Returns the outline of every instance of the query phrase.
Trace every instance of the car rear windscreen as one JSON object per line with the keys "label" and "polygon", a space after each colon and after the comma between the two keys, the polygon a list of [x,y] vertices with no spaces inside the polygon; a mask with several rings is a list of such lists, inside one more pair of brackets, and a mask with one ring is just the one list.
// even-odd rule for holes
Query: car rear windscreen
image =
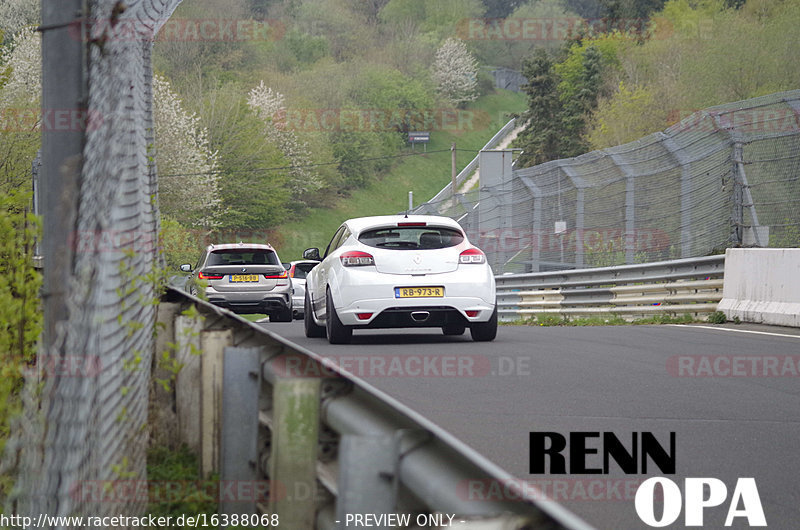
{"label": "car rear windscreen", "polygon": [[392,249],[409,250],[438,249],[456,246],[464,241],[464,235],[459,231],[451,228],[426,226],[420,227],[400,227],[382,228],[365,231],[357,238],[360,242],[371,247]]}
{"label": "car rear windscreen", "polygon": [[207,266],[242,265],[281,265],[277,255],[274,251],[262,249],[228,249],[226,250],[218,250],[212,251],[208,258]]}
{"label": "car rear windscreen", "polygon": [[316,263],[300,263],[295,265],[294,278],[301,279],[306,279],[307,275],[316,265]]}

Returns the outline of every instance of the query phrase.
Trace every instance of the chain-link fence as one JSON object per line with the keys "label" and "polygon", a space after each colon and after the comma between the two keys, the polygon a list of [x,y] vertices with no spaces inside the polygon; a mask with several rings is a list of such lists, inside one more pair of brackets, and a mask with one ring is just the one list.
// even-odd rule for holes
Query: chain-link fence
{"label": "chain-link fence", "polygon": [[[68,257],[44,254],[45,275],[59,275],[66,308],[66,318],[55,324],[50,348],[40,351],[36,372],[28,378],[24,413],[13,429],[4,458],[17,468],[18,480],[5,512],[33,517],[39,526],[66,528],[76,523],[37,520],[38,516],[95,516],[141,514],[148,497],[127,487],[122,495],[118,484],[135,485],[146,479],[147,414],[157,297],[152,274],[157,264],[157,185],[154,159],[151,81],[151,53],[153,36],[181,0],[95,0],[88,2],[89,13],[76,13],[67,6],[50,6],[61,19],[58,24],[43,24],[44,104],[59,81],[47,69],[57,67],[85,74],[85,99],[74,102],[75,109],[84,108],[89,119],[82,128],[82,156],[56,169],[67,178],[71,171],[78,178],[74,195],[66,186],[56,201],[64,204],[64,210],[44,211],[46,239],[49,224],[68,223]],[[83,47],[83,61],[61,66],[52,60],[60,51],[47,48],[48,31],[65,31]],[[43,181],[44,193],[54,193],[55,181]]]}
{"label": "chain-link fence", "polygon": [[800,89],[714,107],[693,113],[670,128],[631,143],[589,153],[573,159],[558,160],[492,177],[481,170],[481,188],[465,194],[446,196],[419,206],[415,212],[447,215],[459,220],[477,244],[487,252],[496,274],[639,263],[712,254],[730,246],[800,246]]}

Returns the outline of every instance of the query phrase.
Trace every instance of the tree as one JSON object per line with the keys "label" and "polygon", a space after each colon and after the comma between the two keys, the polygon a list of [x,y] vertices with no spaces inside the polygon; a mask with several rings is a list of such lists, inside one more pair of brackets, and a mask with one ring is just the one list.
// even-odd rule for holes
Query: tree
{"label": "tree", "polygon": [[33,107],[37,106],[41,91],[41,40],[40,35],[31,29],[24,29],[13,35],[10,44],[0,48],[0,108],[7,108],[13,105],[18,105],[22,104]]}
{"label": "tree", "polygon": [[[539,0],[535,2],[524,2],[504,20],[493,19],[488,14],[484,31],[478,31],[479,38],[472,43],[472,47],[481,63],[508,68],[521,71],[522,63],[532,52],[534,47],[543,47],[554,52],[559,49],[578,21],[578,15],[565,8],[561,0]],[[464,28],[463,32],[469,36],[471,30]]]}
{"label": "tree", "polygon": [[528,109],[521,118],[527,126],[519,135],[515,144],[524,150],[519,158],[518,163],[522,168],[559,158],[561,151],[562,125],[561,121],[562,103],[557,93],[558,81],[552,60],[543,48],[537,48],[532,57],[523,62],[523,74],[529,82],[522,87],[528,98]]}
{"label": "tree", "polygon": [[288,171],[288,183],[294,199],[301,202],[307,193],[317,191],[322,185],[319,177],[311,171],[308,145],[304,142],[299,141],[294,131],[285,129],[280,126],[280,115],[286,112],[285,99],[283,95],[266,86],[262,80],[257,87],[250,90],[247,101],[248,105],[255,115],[264,122],[264,133],[267,139],[276,145],[289,161],[292,167]]}
{"label": "tree", "polygon": [[292,163],[268,137],[263,120],[252,111],[237,85],[228,83],[212,91],[206,96],[202,113],[204,125],[208,127],[211,148],[216,152],[220,171],[219,187],[225,214],[221,220],[221,228],[225,230],[247,229],[252,230],[266,230],[284,221],[288,214],[291,201],[291,193],[288,182],[288,168]]}
{"label": "tree", "polygon": [[41,53],[40,38],[39,34],[27,29],[15,34],[8,45],[0,47],[0,117],[2,121],[0,125],[0,194],[8,194],[20,189],[30,190],[31,182],[31,165],[41,144],[39,102],[41,91],[40,57]]}
{"label": "tree", "polygon": [[432,78],[442,96],[454,105],[458,105],[477,99],[477,63],[467,49],[466,45],[458,39],[448,38],[436,53],[433,69]]}
{"label": "tree", "polygon": [[160,208],[164,214],[175,218],[187,226],[211,228],[218,224],[221,204],[218,186],[217,154],[209,149],[208,131],[200,125],[200,118],[183,110],[179,97],[172,90],[168,81],[157,74],[153,79],[155,132],[159,173],[159,196]]}
{"label": "tree", "polygon": [[559,83],[559,94],[562,104],[563,137],[561,155],[563,157],[577,156],[589,150],[589,145],[585,138],[587,130],[587,123],[597,105],[602,81],[602,58],[597,48],[590,45],[581,53],[582,65],[577,77],[571,84]]}
{"label": "tree", "polygon": [[483,4],[485,7],[485,15],[489,18],[504,18],[509,15],[522,4],[525,3],[521,0],[483,0]]}
{"label": "tree", "polygon": [[18,33],[21,29],[27,26],[32,26],[38,23],[41,19],[40,10],[40,2],[37,0],[3,0],[0,4],[0,43],[6,40]]}
{"label": "tree", "polygon": [[594,115],[594,120],[587,134],[587,139],[592,149],[599,149],[619,145],[636,140],[662,128],[666,122],[666,116],[656,104],[653,93],[649,90],[638,86],[629,89],[624,82],[620,82],[618,89],[613,98],[600,100]]}

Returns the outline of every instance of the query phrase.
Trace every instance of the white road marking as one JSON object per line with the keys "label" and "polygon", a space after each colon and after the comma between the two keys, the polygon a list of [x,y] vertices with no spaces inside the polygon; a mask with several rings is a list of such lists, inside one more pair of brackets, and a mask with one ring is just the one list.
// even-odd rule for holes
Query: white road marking
{"label": "white road marking", "polygon": [[724,331],[744,333],[767,335],[781,337],[786,337],[796,339],[800,339],[800,335],[795,335],[761,331],[736,329],[716,327],[711,326],[693,325],[669,324],[675,327],[708,329],[720,331]]}

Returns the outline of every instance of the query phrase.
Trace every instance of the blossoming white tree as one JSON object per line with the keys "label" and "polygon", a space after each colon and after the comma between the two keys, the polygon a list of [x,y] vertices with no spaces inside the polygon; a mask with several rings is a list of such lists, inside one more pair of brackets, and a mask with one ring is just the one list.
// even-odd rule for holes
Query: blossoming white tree
{"label": "blossoming white tree", "polygon": [[258,86],[249,91],[247,102],[250,108],[265,124],[265,135],[291,162],[292,167],[289,171],[289,183],[292,194],[296,198],[307,192],[318,190],[321,186],[320,178],[309,170],[310,161],[307,144],[298,140],[294,132],[281,127],[281,118],[286,111],[284,95],[267,87],[262,80]]}
{"label": "blossoming white tree", "polygon": [[436,52],[431,79],[436,83],[438,93],[453,104],[457,105],[477,99],[477,75],[478,69],[477,62],[468,50],[466,46],[461,40],[449,37]]}
{"label": "blossoming white tree", "polygon": [[11,106],[23,106],[33,108],[38,102],[41,92],[41,42],[40,35],[31,29],[23,29],[15,34],[11,40],[11,44],[0,48],[0,108],[7,108]]}
{"label": "blossoming white tree", "polygon": [[210,151],[207,130],[200,125],[198,116],[185,112],[177,95],[172,89],[168,81],[161,76],[154,75],[153,82],[155,134],[158,157],[159,185],[159,200],[161,212],[188,226],[211,228],[218,225],[221,203],[218,186],[218,169],[215,152]]}
{"label": "blossoming white tree", "polygon": [[3,0],[0,3],[0,42],[19,32],[21,28],[37,24],[40,19],[40,0]]}
{"label": "blossoming white tree", "polygon": [[24,29],[12,35],[0,49],[0,194],[6,193],[13,189],[29,189],[32,163],[40,146],[40,118],[39,101],[41,92],[40,55],[40,35],[29,29]]}

